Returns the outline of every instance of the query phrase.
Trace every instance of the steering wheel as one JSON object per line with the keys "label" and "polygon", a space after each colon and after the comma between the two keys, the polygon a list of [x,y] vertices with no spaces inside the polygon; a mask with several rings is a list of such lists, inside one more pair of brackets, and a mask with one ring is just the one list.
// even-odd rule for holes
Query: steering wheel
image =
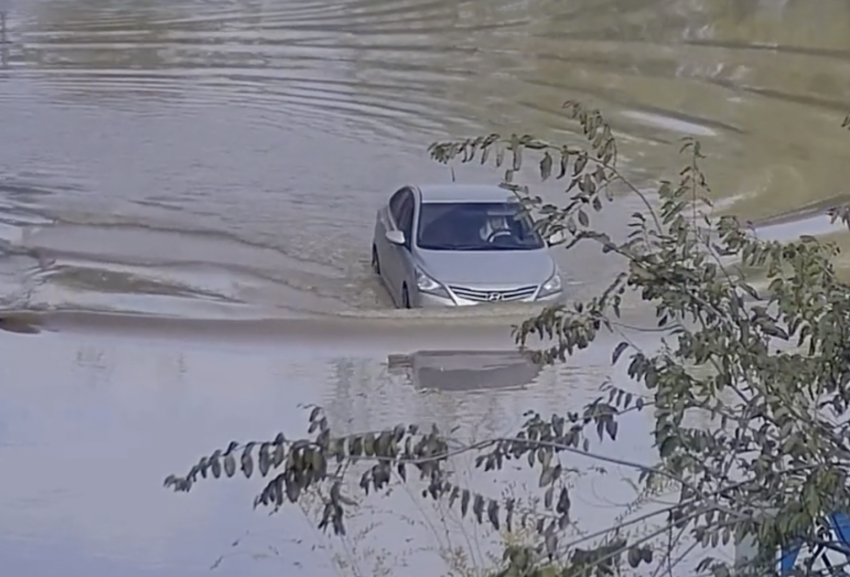
{"label": "steering wheel", "polygon": [[503,229],[499,229],[491,232],[487,239],[487,242],[492,244],[495,240],[506,237],[511,237],[512,235],[511,231]]}

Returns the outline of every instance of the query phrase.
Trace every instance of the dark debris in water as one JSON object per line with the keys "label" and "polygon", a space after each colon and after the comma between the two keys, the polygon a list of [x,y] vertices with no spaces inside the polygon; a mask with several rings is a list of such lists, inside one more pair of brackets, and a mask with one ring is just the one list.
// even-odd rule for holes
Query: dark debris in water
{"label": "dark debris in water", "polygon": [[11,314],[9,315],[0,315],[0,329],[9,332],[21,334],[38,334],[42,331],[38,324],[38,320],[33,316],[18,314]]}

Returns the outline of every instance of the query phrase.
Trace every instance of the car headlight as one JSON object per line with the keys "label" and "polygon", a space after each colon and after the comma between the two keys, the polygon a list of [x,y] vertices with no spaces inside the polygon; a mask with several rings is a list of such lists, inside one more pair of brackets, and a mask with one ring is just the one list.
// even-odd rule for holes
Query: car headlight
{"label": "car headlight", "polygon": [[420,270],[416,269],[416,281],[417,287],[420,292],[443,297],[449,297],[449,294],[443,286]]}
{"label": "car headlight", "polygon": [[538,294],[538,298],[548,296],[560,292],[562,289],[562,282],[560,276],[560,271],[556,270],[552,277],[543,284],[540,289]]}

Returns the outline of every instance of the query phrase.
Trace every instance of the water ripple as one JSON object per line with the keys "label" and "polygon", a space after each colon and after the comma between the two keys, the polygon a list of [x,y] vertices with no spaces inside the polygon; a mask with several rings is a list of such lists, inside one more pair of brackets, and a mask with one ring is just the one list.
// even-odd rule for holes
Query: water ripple
{"label": "water ripple", "polygon": [[[3,223],[19,252],[35,251],[40,263],[63,262],[62,274],[37,274],[10,261],[10,278],[54,296],[78,265],[91,302],[102,279],[105,302],[117,287],[143,286],[145,262],[153,283],[169,283],[165,269],[206,267],[194,284],[175,280],[174,291],[224,294],[243,303],[319,312],[373,310],[388,306],[368,269],[368,245],[375,210],[401,183],[447,179],[447,169],[428,163],[424,148],[433,138],[490,131],[532,131],[554,138],[578,136],[559,110],[564,99],[578,97],[604,110],[622,141],[622,163],[639,185],[650,185],[675,159],[675,141],[687,134],[706,139],[706,168],[719,198],[739,198],[731,208],[758,219],[845,192],[840,151],[837,124],[849,104],[850,8],[838,0],[823,1],[815,11],[800,0],[774,3],[745,0],[735,3],[664,0],[553,1],[347,0],[333,4],[302,0],[273,5],[262,1],[154,1],[132,6],[109,0],[37,0],[11,6],[1,69],[0,196],[10,209]],[[89,268],[133,266],[134,285],[117,276],[89,274]],[[465,166],[456,170],[462,180],[493,181],[494,172]],[[610,272],[602,263],[576,281],[591,286]],[[46,221],[37,235],[18,216],[20,208]],[[558,256],[569,271],[579,257]],[[81,297],[64,295],[59,300],[69,307]],[[608,222],[619,227],[628,210]]]}

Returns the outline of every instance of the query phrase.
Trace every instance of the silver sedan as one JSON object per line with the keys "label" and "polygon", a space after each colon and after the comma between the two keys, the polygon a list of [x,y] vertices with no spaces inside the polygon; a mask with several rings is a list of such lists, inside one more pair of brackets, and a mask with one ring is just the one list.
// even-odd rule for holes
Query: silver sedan
{"label": "silver sedan", "polygon": [[451,183],[442,185],[406,186],[395,192],[377,213],[372,244],[372,266],[387,288],[396,306],[406,308],[460,306],[484,303],[558,301],[562,296],[562,283],[559,270],[549,251],[549,244],[560,239],[553,238],[546,241],[535,231],[532,220],[514,195],[502,187],[491,185],[468,185]]}

